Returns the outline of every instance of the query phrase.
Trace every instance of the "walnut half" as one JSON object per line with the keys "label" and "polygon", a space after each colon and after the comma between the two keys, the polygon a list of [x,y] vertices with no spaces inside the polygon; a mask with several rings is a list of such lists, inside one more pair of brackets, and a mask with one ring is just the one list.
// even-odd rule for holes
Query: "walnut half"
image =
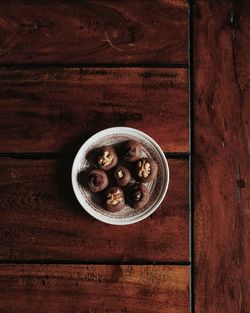
{"label": "walnut half", "polygon": [[143,177],[145,178],[149,176],[151,170],[150,167],[150,163],[145,161],[146,160],[142,160],[141,162],[140,160],[138,164],[139,168],[138,175],[139,177]]}
{"label": "walnut half", "polygon": [[121,202],[122,202],[123,199],[121,194],[119,190],[115,191],[117,192],[108,193],[107,198],[107,204],[111,205],[115,205]]}
{"label": "walnut half", "polygon": [[107,166],[111,164],[113,160],[113,155],[108,152],[110,151],[104,151],[103,155],[99,157],[98,161],[98,165],[99,164],[102,166]]}

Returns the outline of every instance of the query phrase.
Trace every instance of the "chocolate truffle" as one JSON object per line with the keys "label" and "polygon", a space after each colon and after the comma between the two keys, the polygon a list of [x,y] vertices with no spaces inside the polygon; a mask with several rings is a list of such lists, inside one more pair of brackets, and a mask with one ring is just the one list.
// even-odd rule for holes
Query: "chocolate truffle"
{"label": "chocolate truffle", "polygon": [[130,199],[128,199],[133,209],[140,209],[142,208],[148,203],[149,199],[149,191],[146,186],[140,183],[136,183],[138,184],[133,185],[129,191],[129,195],[128,193],[129,198]]}
{"label": "chocolate truffle", "polygon": [[121,165],[119,165],[115,167],[113,175],[115,181],[118,186],[126,186],[131,180],[131,175],[129,170],[125,167]]}
{"label": "chocolate truffle", "polygon": [[115,149],[111,146],[104,146],[99,150],[97,158],[97,165],[103,170],[108,170],[115,166],[118,162],[118,158]]}
{"label": "chocolate truffle", "polygon": [[145,183],[153,180],[157,175],[158,168],[157,164],[153,159],[147,158],[141,158],[136,164],[136,173],[137,177],[140,182]]}
{"label": "chocolate truffle", "polygon": [[105,172],[101,170],[97,169],[92,169],[88,174],[87,180],[87,184],[90,190],[94,193],[99,192],[105,189],[108,185],[108,178]]}
{"label": "chocolate truffle", "polygon": [[142,148],[141,144],[138,143],[138,142],[131,140],[127,140],[129,141],[124,142],[122,146],[122,148],[121,155],[124,161],[129,162],[133,162],[138,160],[141,158]]}
{"label": "chocolate truffle", "polygon": [[108,211],[112,212],[116,212],[120,211],[124,208],[125,204],[124,195],[123,191],[118,187],[112,187],[107,191],[106,196],[105,204]]}

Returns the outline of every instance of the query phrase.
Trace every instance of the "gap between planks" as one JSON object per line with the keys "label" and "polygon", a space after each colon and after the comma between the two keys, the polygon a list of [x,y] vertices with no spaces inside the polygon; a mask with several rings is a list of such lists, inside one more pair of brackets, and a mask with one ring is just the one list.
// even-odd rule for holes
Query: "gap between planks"
{"label": "gap between planks", "polygon": [[[28,153],[30,152],[20,153],[11,153],[5,152],[7,153],[0,153],[0,158],[24,159],[38,160],[49,159],[57,159],[70,158],[74,158],[74,157],[76,153],[73,154],[69,153],[64,153],[50,152],[46,153],[42,152],[34,152]],[[189,159],[191,153],[187,152],[176,152],[172,153],[164,152],[165,157],[171,159]]]}
{"label": "gap between planks", "polygon": [[193,7],[195,4],[193,0],[189,0],[188,23],[188,49],[189,87],[189,149],[190,153],[189,158],[189,249],[190,271],[190,313],[195,313],[195,304],[194,281],[194,267],[195,269],[194,260],[194,176],[193,167],[194,135],[194,91],[193,86],[194,82],[193,69],[193,13]]}
{"label": "gap between planks", "polygon": [[190,266],[192,262],[186,261],[162,262],[134,261],[122,261],[118,260],[108,261],[100,261],[90,260],[86,261],[74,260],[29,260],[21,259],[19,260],[0,260],[0,266],[3,265],[7,264],[18,265],[23,265],[27,264],[32,265],[39,265],[43,264],[48,265],[54,265],[52,264],[59,265],[112,265],[126,265],[137,266],[146,265],[144,266],[150,265],[159,266],[163,265],[168,266]]}
{"label": "gap between planks", "polygon": [[180,64],[162,63],[156,62],[150,62],[146,63],[135,63],[127,64],[105,63],[101,64],[91,63],[73,63],[69,64],[63,63],[51,63],[43,64],[39,63],[25,64],[16,64],[0,63],[0,69],[34,69],[39,68],[37,69],[44,68],[82,68],[86,67],[91,68],[181,68],[187,69],[189,68],[189,64],[184,64],[186,63]]}

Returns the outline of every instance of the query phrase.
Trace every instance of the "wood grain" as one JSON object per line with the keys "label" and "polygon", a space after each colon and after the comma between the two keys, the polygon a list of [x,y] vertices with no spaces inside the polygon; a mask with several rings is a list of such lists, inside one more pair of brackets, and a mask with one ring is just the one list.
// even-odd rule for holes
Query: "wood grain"
{"label": "wood grain", "polygon": [[169,190],[163,203],[153,215],[140,223],[119,227],[102,223],[89,216],[78,203],[73,193],[70,178],[71,160],[20,160],[0,158],[0,173],[1,177],[0,186],[0,259],[5,260],[62,260],[71,261],[78,260],[99,262],[106,261],[148,261],[152,262],[161,261],[189,261],[188,224],[188,160],[169,160],[171,177]]}
{"label": "wood grain", "polygon": [[194,54],[195,70],[195,114],[194,145],[195,149],[194,170],[195,202],[195,302],[196,313],[218,313],[222,312],[239,313],[248,313],[250,306],[250,286],[249,282],[250,264],[250,170],[250,143],[249,139],[250,95],[250,57],[249,53],[250,41],[249,31],[250,27],[250,9],[248,1],[196,1],[194,25],[195,32],[194,36],[195,44]]}
{"label": "wood grain", "polygon": [[42,69],[29,69],[25,70],[3,69],[0,72],[1,91],[0,96],[0,131],[1,135],[0,152],[56,152],[60,151],[74,153],[90,135],[105,128],[113,126],[126,126],[138,128],[152,136],[166,152],[188,152],[188,92],[187,69],[120,68],[78,68],[70,69],[60,68]]}
{"label": "wood grain", "polygon": [[184,0],[131,1],[61,1],[55,0],[43,2],[21,0],[23,1],[2,1],[0,8],[0,26],[1,30],[0,45],[0,62],[12,64],[18,63],[25,64],[31,64],[38,63],[43,64],[50,63],[57,64],[88,63],[102,64],[109,63],[120,64],[143,63],[187,63],[188,43],[188,1]]}
{"label": "wood grain", "polygon": [[184,313],[188,312],[189,302],[189,267],[185,266],[130,266],[62,265],[0,265],[0,291],[1,295],[0,310],[2,312],[14,313],[14,312],[27,313],[59,312],[64,313],[73,312],[78,313],[82,312],[109,313],[165,313],[166,311],[170,313]]}

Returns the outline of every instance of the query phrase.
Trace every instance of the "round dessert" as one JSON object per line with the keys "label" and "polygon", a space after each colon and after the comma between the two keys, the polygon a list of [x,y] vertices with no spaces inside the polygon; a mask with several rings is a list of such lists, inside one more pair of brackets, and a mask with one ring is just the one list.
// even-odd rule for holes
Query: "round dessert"
{"label": "round dessert", "polygon": [[136,173],[137,177],[140,182],[145,183],[151,181],[157,176],[158,166],[156,162],[152,159],[148,158],[142,158],[137,162],[136,167]]}
{"label": "round dessert", "polygon": [[112,146],[103,146],[99,151],[97,157],[97,163],[98,165],[101,169],[106,171],[109,170],[115,166],[118,162],[118,157],[115,150]]}
{"label": "round dessert", "polygon": [[88,174],[87,180],[87,184],[90,190],[94,193],[100,192],[101,191],[105,189],[108,185],[108,178],[105,172],[101,170],[97,169],[92,169]]}
{"label": "round dessert", "polygon": [[149,199],[149,191],[146,186],[140,183],[136,183],[138,184],[133,185],[129,191],[129,199],[128,199],[133,209],[140,209],[142,208],[148,203]]}
{"label": "round dessert", "polygon": [[129,140],[125,142],[124,142],[122,146],[122,149],[121,154],[124,161],[129,162],[133,162],[138,160],[141,158],[142,148],[141,144],[133,140]]}
{"label": "round dessert", "polygon": [[119,165],[115,167],[113,175],[115,181],[118,186],[126,186],[131,180],[131,174],[129,170],[125,167],[121,165]]}
{"label": "round dessert", "polygon": [[120,187],[113,187],[109,189],[108,190],[106,193],[105,205],[108,211],[112,212],[116,212],[121,211],[124,207],[125,205],[124,194]]}

